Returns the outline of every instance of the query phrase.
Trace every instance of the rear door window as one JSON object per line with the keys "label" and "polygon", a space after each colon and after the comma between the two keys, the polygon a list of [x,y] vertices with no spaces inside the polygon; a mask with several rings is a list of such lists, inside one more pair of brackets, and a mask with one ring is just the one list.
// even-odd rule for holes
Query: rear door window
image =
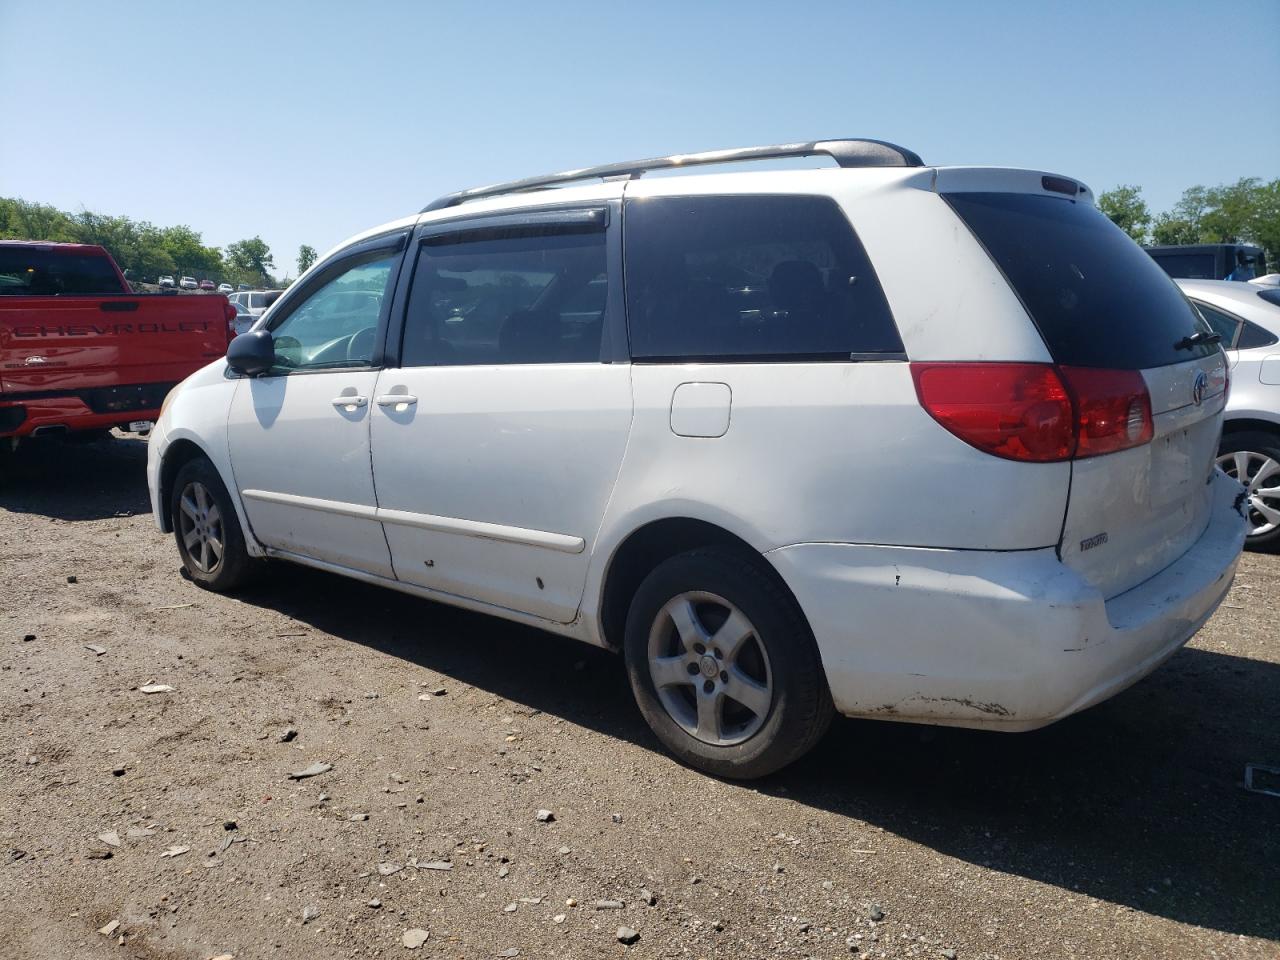
{"label": "rear door window", "polygon": [[1038,328],[1054,360],[1060,364],[1095,368],[1142,369],[1174,364],[1210,355],[1219,348],[1214,343],[1179,348],[1175,345],[1190,335],[1210,328],[1159,265],[1092,204],[1042,195],[1009,193],[952,193],[943,195],[1001,269]]}
{"label": "rear door window", "polygon": [[36,248],[0,247],[0,296],[85,295],[117,294],[123,292],[120,279],[108,260],[102,256],[77,253],[57,253]]}
{"label": "rear door window", "polygon": [[606,237],[602,219],[599,226],[585,231],[579,227],[524,229],[428,238],[420,246],[407,308],[402,350],[402,366],[572,363],[601,362],[602,333],[607,300]]}
{"label": "rear door window", "polygon": [[872,265],[847,219],[833,201],[825,197],[748,195],[640,198],[625,203],[626,294],[632,359],[639,361],[750,361],[849,360],[864,356],[902,357],[902,343]]}

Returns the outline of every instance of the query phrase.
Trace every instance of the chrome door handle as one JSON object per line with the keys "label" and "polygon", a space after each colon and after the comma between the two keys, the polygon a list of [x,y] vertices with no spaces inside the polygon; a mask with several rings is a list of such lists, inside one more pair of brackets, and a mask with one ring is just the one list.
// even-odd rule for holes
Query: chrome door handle
{"label": "chrome door handle", "polygon": [[350,396],[341,396],[334,398],[331,402],[334,407],[353,407],[358,408],[366,406],[368,402],[367,398],[363,396],[352,395]]}
{"label": "chrome door handle", "polygon": [[419,399],[415,396],[406,394],[386,394],[376,398],[376,403],[381,407],[397,406],[401,404],[408,405],[415,405]]}

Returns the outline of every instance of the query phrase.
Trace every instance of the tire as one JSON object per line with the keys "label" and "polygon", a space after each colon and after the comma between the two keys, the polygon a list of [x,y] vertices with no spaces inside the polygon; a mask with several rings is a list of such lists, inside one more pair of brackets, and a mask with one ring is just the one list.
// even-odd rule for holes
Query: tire
{"label": "tire", "polygon": [[827,730],[835,710],[814,638],[796,602],[758,560],[721,548],[703,548],[680,554],[661,563],[643,580],[633,599],[625,626],[624,653],[632,690],[643,717],[666,748],[685,764],[718,777],[753,780],[773,773],[809,752]]}
{"label": "tire", "polygon": [[219,593],[231,592],[249,582],[259,571],[262,563],[248,554],[242,529],[227,490],[216,469],[208,459],[199,456],[182,466],[174,481],[170,503],[170,516],[179,553],[187,575],[198,586]]}
{"label": "tire", "polygon": [[[1247,515],[1251,531],[1246,540],[1246,548],[1267,551],[1280,550],[1280,435],[1262,431],[1241,431],[1225,435],[1220,443],[1218,464],[1227,474],[1247,486],[1250,496]],[[1260,508],[1273,512],[1271,517],[1264,515]]]}

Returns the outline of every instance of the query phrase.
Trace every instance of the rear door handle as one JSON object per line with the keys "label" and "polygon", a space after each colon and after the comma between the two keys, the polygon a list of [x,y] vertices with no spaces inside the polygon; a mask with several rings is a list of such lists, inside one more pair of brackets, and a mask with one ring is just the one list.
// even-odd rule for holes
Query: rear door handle
{"label": "rear door handle", "polygon": [[338,408],[351,407],[359,408],[367,406],[368,400],[365,396],[351,395],[349,396],[341,396],[334,398],[331,402],[333,406]]}
{"label": "rear door handle", "polygon": [[415,396],[406,394],[386,394],[376,398],[376,403],[380,406],[384,407],[397,406],[401,404],[408,405],[415,405],[419,399]]}

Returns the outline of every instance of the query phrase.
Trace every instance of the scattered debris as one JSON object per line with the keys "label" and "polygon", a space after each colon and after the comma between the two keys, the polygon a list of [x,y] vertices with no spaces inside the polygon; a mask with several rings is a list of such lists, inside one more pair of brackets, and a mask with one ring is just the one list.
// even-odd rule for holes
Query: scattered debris
{"label": "scattered debris", "polygon": [[288,775],[288,779],[296,780],[300,780],[320,775],[333,769],[331,764],[320,762],[315,762],[303,770],[293,772]]}
{"label": "scattered debris", "polygon": [[37,639],[35,634],[27,634],[22,637],[23,642],[31,642]]}
{"label": "scattered debris", "polygon": [[91,644],[85,644],[85,649],[86,649],[94,653],[95,655],[100,656],[106,653],[107,649],[101,645],[89,643]]}
{"label": "scattered debris", "polygon": [[558,914],[553,917],[553,922],[557,924],[562,924],[568,917],[564,914]]}
{"label": "scattered debris", "polygon": [[503,912],[508,913],[513,913],[518,910],[518,906],[516,902],[512,902],[503,907]]}
{"label": "scattered debris", "polygon": [[639,891],[642,902],[650,906],[655,906],[658,900],[657,896],[651,891],[643,888]]}
{"label": "scattered debris", "polygon": [[182,845],[176,845],[168,848],[160,854],[160,858],[175,857],[188,853],[191,847]]}
{"label": "scattered debris", "polygon": [[238,827],[237,821],[233,820],[225,820],[223,823],[223,829],[227,831],[235,831]]}
{"label": "scattered debris", "polygon": [[514,958],[520,956],[520,952],[518,948],[508,948],[496,955],[500,958]]}
{"label": "scattered debris", "polygon": [[388,862],[379,862],[376,868],[379,875],[384,876],[390,876],[403,870],[403,866],[399,864]]}
{"label": "scattered debris", "polygon": [[630,945],[635,943],[640,939],[640,935],[635,929],[626,926],[618,927],[616,937],[619,942],[625,945]]}
{"label": "scattered debris", "polygon": [[559,848],[558,853],[561,855],[567,855],[572,852],[571,848],[567,846],[563,846]]}
{"label": "scattered debris", "polygon": [[566,907],[572,908],[578,906],[578,901],[574,897],[570,897],[565,900]]}
{"label": "scattered debris", "polygon": [[614,813],[611,817],[613,824],[623,824],[623,816],[618,813]]}
{"label": "scattered debris", "polygon": [[319,916],[319,909],[313,905],[309,904],[304,906],[302,913],[302,923],[305,924],[315,919]]}
{"label": "scattered debris", "polygon": [[880,905],[872,904],[868,911],[868,918],[874,922],[879,922],[883,920],[885,915]]}
{"label": "scattered debris", "polygon": [[286,727],[280,734],[278,740],[282,743],[289,743],[297,737],[299,731],[293,727]]}
{"label": "scattered debris", "polygon": [[123,776],[126,772],[126,768],[123,766],[115,766],[111,772],[113,776],[119,777]]}
{"label": "scattered debris", "polygon": [[412,859],[410,863],[413,867],[422,870],[448,871],[453,869],[453,865],[451,862],[438,860],[435,861],[421,862]]}
{"label": "scattered debris", "polygon": [[126,836],[130,839],[142,839],[154,835],[155,831],[152,829],[141,827],[129,827],[126,832]]}
{"label": "scattered debris", "polygon": [[160,693],[173,692],[174,688],[168,684],[151,683],[138,687],[140,692],[147,694],[155,694]]}
{"label": "scattered debris", "polygon": [[117,831],[113,830],[98,835],[98,839],[113,847],[121,847],[121,839]]}
{"label": "scattered debris", "polygon": [[503,866],[499,868],[497,875],[500,879],[505,878],[510,874],[509,867]]}
{"label": "scattered debris", "polygon": [[941,956],[946,960],[956,960],[957,956],[957,950],[950,948],[945,948],[940,951]]}
{"label": "scattered debris", "polygon": [[539,809],[536,814],[536,821],[546,823],[554,822],[556,819],[555,815],[550,809]]}
{"label": "scattered debris", "polygon": [[361,812],[352,814],[349,816],[348,820],[352,822],[363,822],[369,820],[369,814]]}
{"label": "scattered debris", "polygon": [[406,931],[402,936],[402,943],[404,947],[411,950],[420,948],[429,938],[429,931],[418,928],[414,928]]}
{"label": "scattered debris", "polygon": [[166,611],[193,607],[195,603],[182,603],[178,604],[159,606],[148,608],[149,610],[156,611]]}
{"label": "scattered debris", "polygon": [[366,902],[366,906],[372,909],[380,909],[382,905],[381,899],[373,898]]}
{"label": "scattered debris", "polygon": [[618,910],[625,909],[625,902],[620,900],[598,900],[593,903],[596,910]]}
{"label": "scattered debris", "polygon": [[93,849],[86,855],[90,859],[111,859],[113,856],[113,851],[109,848],[104,849]]}
{"label": "scattered debris", "polygon": [[69,584],[75,584],[79,581],[76,575],[68,575],[66,578],[66,582]]}
{"label": "scattered debris", "polygon": [[22,859],[27,856],[26,851],[16,848],[9,850],[9,857],[10,861],[15,862]]}
{"label": "scattered debris", "polygon": [[120,926],[120,922],[117,920],[113,920],[97,931],[104,936],[111,936]]}

